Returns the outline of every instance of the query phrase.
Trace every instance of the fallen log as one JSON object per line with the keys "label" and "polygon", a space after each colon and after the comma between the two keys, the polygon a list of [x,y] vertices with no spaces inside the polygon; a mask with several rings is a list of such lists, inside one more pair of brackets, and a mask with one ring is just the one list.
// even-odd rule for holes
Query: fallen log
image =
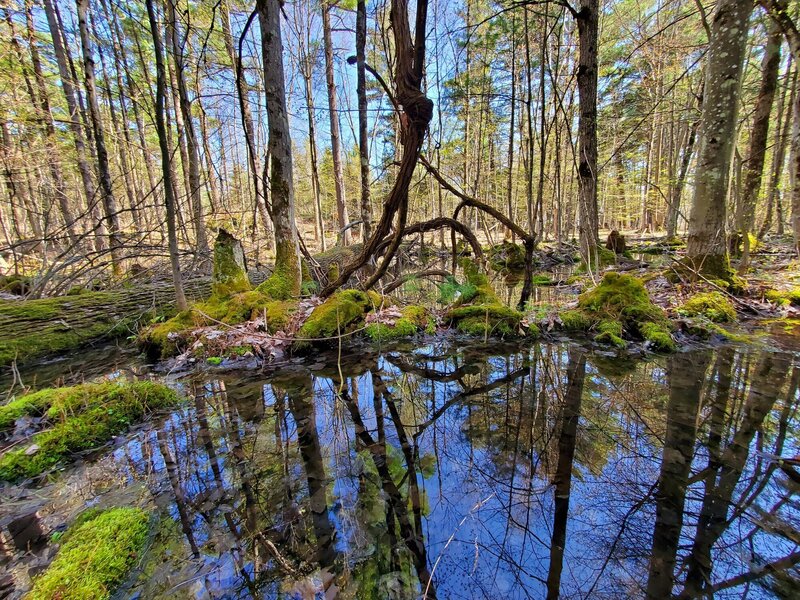
{"label": "fallen log", "polygon": [[[29,300],[0,300],[0,367],[16,362],[23,363],[75,349],[99,340],[125,337],[134,334],[140,326],[148,323],[157,316],[168,316],[175,308],[174,288],[171,279],[136,284],[132,286],[103,291],[88,291],[75,295]],[[204,299],[211,294],[211,276],[191,278],[184,282],[185,293],[190,302]],[[266,277],[264,273],[250,273],[250,279],[256,285]]]}

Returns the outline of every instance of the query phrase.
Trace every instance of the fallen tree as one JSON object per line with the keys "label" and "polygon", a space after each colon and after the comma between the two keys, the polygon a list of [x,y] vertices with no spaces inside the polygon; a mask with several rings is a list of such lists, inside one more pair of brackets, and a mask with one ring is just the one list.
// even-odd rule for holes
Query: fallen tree
{"label": "fallen tree", "polygon": [[[21,363],[75,349],[98,340],[131,335],[157,315],[168,314],[175,309],[175,294],[172,280],[164,280],[104,291],[86,291],[79,294],[31,300],[0,300],[0,367],[15,362]],[[206,298],[211,292],[212,278],[207,276],[189,279],[184,282],[184,289],[190,301]],[[250,274],[251,281],[263,281],[264,274]]]}

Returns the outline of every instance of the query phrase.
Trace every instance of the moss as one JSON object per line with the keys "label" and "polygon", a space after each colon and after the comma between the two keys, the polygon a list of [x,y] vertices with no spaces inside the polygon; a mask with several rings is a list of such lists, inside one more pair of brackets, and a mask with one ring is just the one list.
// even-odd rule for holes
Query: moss
{"label": "moss", "polygon": [[[486,274],[480,270],[479,266],[473,261],[469,259],[463,259],[461,262],[468,287],[463,288],[459,303],[463,304],[471,302],[477,304],[501,304],[501,301],[492,287]],[[474,293],[469,294],[464,292],[473,290],[474,288]]]}
{"label": "moss", "polygon": [[800,306],[800,288],[796,288],[787,291],[769,290],[764,294],[766,299],[780,306],[786,306],[790,305],[795,306]]}
{"label": "moss", "polygon": [[249,291],[251,287],[244,265],[244,256],[241,243],[223,229],[220,229],[214,248],[213,259],[212,295],[219,297],[224,297],[234,294]]}
{"label": "moss", "polygon": [[532,282],[534,286],[548,286],[556,284],[549,276],[541,274],[533,275]]}
{"label": "moss", "polygon": [[525,249],[521,245],[506,241],[489,248],[487,252],[489,263],[493,269],[498,270],[508,269],[509,270],[520,270],[525,268]]}
{"label": "moss", "polygon": [[617,260],[616,252],[597,245],[594,252],[590,254],[588,265],[586,261],[582,259],[576,269],[576,273],[586,273],[589,267],[594,271],[610,265],[616,264]]}
{"label": "moss", "polygon": [[223,358],[217,356],[213,356],[206,359],[208,364],[214,366],[218,366],[223,362]]}
{"label": "moss", "polygon": [[[521,322],[523,317],[522,313],[499,303],[493,304],[479,304],[457,307],[448,312],[446,318],[460,331],[471,335],[509,337],[519,335]],[[534,329],[530,334],[535,335],[539,332]]]}
{"label": "moss", "polygon": [[9,275],[0,275],[0,291],[15,295],[24,296],[29,292],[33,282],[33,278],[23,275],[11,274]]}
{"label": "moss", "polygon": [[[729,255],[708,255],[695,260],[688,256],[680,263],[673,263],[673,268],[687,279],[694,280],[698,278],[695,272],[702,274],[706,279],[735,294],[743,293],[747,286],[746,281],[737,275],[730,265]],[[688,268],[681,269],[681,265]]]}
{"label": "moss", "polygon": [[46,389],[30,393],[14,399],[8,403],[0,407],[0,430],[9,428],[14,426],[16,420],[24,416],[42,416],[47,409],[52,405],[56,397],[61,393],[61,389]]}
{"label": "moss", "polygon": [[132,424],[143,419],[146,414],[154,410],[178,404],[178,396],[174,391],[163,385],[147,381],[120,384],[112,382],[87,384],[55,390],[45,400],[51,404],[44,413],[49,428],[34,435],[31,440],[32,445],[38,446],[38,451],[26,455],[26,447],[13,450],[0,457],[0,480],[14,481],[38,475],[53,467],[77,452],[97,448],[124,431]]}
{"label": "moss", "polygon": [[265,318],[268,331],[274,333],[286,327],[297,308],[297,301],[287,301],[273,300],[258,290],[251,290],[224,298],[213,296],[204,302],[198,303],[165,322],[152,325],[139,333],[137,342],[154,358],[166,358],[179,352],[185,341],[186,334],[194,328],[222,323],[228,325],[234,325],[257,318]]}
{"label": "moss", "polygon": [[663,351],[674,348],[670,333],[671,326],[662,310],[652,302],[641,280],[629,275],[612,272],[605,274],[600,284],[580,295],[577,308],[562,312],[559,316],[564,329],[574,331],[597,331],[596,340],[622,347],[625,337],[635,337],[647,340],[657,350]]}
{"label": "moss", "polygon": [[616,346],[621,348],[625,348],[627,344],[622,338],[623,332],[622,324],[617,321],[603,321],[598,324],[597,329],[598,333],[595,335],[594,340],[600,343],[605,343]]}
{"label": "moss", "polygon": [[435,329],[435,322],[432,316],[425,307],[417,305],[410,305],[402,309],[401,314],[402,316],[395,321],[393,325],[386,323],[371,323],[366,327],[365,332],[373,341],[383,341],[411,336],[417,333],[421,330],[428,332]]}
{"label": "moss", "polygon": [[[74,349],[92,340],[129,335],[143,315],[137,314],[120,314],[112,310],[104,311],[99,308],[114,305],[125,292],[88,292],[78,296],[60,297],[20,301],[0,301],[0,366],[16,361],[21,362]],[[74,314],[84,309],[92,318],[73,320],[69,323],[58,318],[68,309]]]}
{"label": "moss", "polygon": [[296,346],[301,347],[313,341],[334,337],[351,329],[362,321],[366,313],[372,310],[381,304],[380,296],[374,293],[368,293],[357,290],[349,289],[336,292],[314,309],[300,328],[297,335],[298,339]]}
{"label": "moss", "polygon": [[98,513],[72,526],[52,563],[42,575],[34,579],[32,591],[25,597],[29,600],[104,600],[110,598],[116,589],[124,582],[130,571],[137,562],[146,542],[149,528],[149,515],[139,508],[124,507],[112,509]]}
{"label": "moss", "polygon": [[662,352],[672,352],[677,349],[676,345],[668,329],[661,324],[653,322],[644,322],[639,324],[639,331],[643,338],[649,342],[654,350]]}
{"label": "moss", "polygon": [[678,309],[678,313],[682,315],[691,317],[702,316],[715,323],[724,322],[732,322],[736,321],[737,317],[736,311],[731,301],[721,293],[716,291],[698,294],[688,300]]}

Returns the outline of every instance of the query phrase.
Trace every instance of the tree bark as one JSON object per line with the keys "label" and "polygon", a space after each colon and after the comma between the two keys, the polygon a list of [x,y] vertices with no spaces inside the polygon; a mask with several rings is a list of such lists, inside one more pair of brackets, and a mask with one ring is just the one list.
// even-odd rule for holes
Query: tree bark
{"label": "tree bark", "polygon": [[270,157],[271,214],[274,227],[276,252],[275,271],[266,284],[269,289],[282,289],[283,299],[299,296],[301,284],[299,242],[295,219],[292,152],[286,100],[280,15],[280,0],[257,0],[257,7],[261,29],[264,80],[269,132],[268,150]]}
{"label": "tree bark", "polygon": [[331,146],[338,224],[341,232],[342,242],[347,246],[351,241],[351,234],[349,229],[345,230],[349,222],[344,184],[343,168],[341,156],[341,139],[336,88],[334,77],[333,48],[330,14],[330,5],[328,0],[323,0],[321,8],[322,15],[326,78],[330,126]]}
{"label": "tree bark", "polygon": [[761,66],[762,70],[761,82],[754,113],[748,155],[745,165],[745,180],[737,219],[740,232],[743,237],[743,251],[739,268],[739,273],[744,273],[749,265],[750,251],[750,235],[755,219],[755,209],[760,189],[765,159],[771,112],[777,84],[781,53],[780,49],[782,41],[779,27],[773,22],[769,30]]}
{"label": "tree bark", "polygon": [[29,46],[35,79],[37,84],[39,99],[38,105],[43,123],[47,149],[51,157],[48,162],[53,183],[56,199],[60,209],[70,243],[76,244],[78,240],[78,235],[75,225],[75,218],[70,204],[60,163],[55,157],[59,154],[55,128],[47,87],[43,73],[34,29],[31,0],[26,0],[26,22]]}
{"label": "tree bark", "polygon": [[262,168],[260,159],[255,147],[255,131],[248,93],[248,88],[243,70],[240,56],[234,47],[230,24],[230,14],[227,0],[223,0],[220,5],[220,14],[224,43],[233,69],[242,124],[246,140],[248,163],[255,193],[257,211],[262,221],[265,231],[269,231],[270,227],[265,193],[262,184]]}
{"label": "tree bark", "polygon": [[121,275],[122,247],[118,210],[114,194],[102,120],[97,94],[95,78],[93,52],[90,39],[87,19],[89,0],[76,0],[79,30],[83,57],[84,75],[89,113],[97,158],[97,163],[106,224],[109,234],[109,242],[111,254],[112,268],[114,275]]}
{"label": "tree bark", "polygon": [[179,310],[186,310],[188,306],[183,287],[179,260],[176,221],[176,205],[174,193],[173,171],[171,165],[171,154],[168,142],[165,118],[166,72],[163,57],[163,46],[153,0],[146,0],[149,21],[154,47],[157,74],[156,91],[156,113],[155,118],[162,160],[162,168],[170,260],[176,303]]}
{"label": "tree bark", "polygon": [[206,235],[201,193],[199,145],[191,109],[191,102],[187,90],[185,74],[186,69],[183,46],[188,41],[188,36],[182,36],[178,21],[175,0],[167,0],[168,20],[168,26],[174,57],[175,73],[179,102],[187,148],[189,176],[189,190],[190,202],[193,215],[196,250],[202,256],[207,256],[209,252],[208,240]]}
{"label": "tree bark", "polygon": [[357,87],[359,122],[359,147],[361,182],[361,194],[360,203],[362,226],[362,241],[366,241],[372,233],[372,211],[370,195],[369,149],[367,107],[368,103],[366,95],[366,74],[365,57],[367,17],[365,0],[358,0],[357,5],[356,36]]}
{"label": "tree bark", "polygon": [[578,175],[579,192],[578,221],[581,252],[587,265],[591,268],[599,263],[598,250],[597,171],[597,118],[598,50],[599,0],[581,0],[580,9],[576,16],[579,34],[579,62],[577,79],[579,96],[579,146]]}
{"label": "tree bark", "polygon": [[753,4],[747,0],[720,0],[711,25],[711,38],[707,56],[703,108],[701,116],[694,195],[690,217],[687,251],[687,259],[693,268],[715,278],[730,279],[725,223],[727,212],[727,200],[738,110],[742,67],[748,32],[748,23]]}
{"label": "tree bark", "polygon": [[71,74],[66,54],[62,31],[54,9],[53,0],[43,0],[44,7],[60,77],[62,90],[64,94],[69,115],[69,126],[72,133],[77,159],[77,164],[86,197],[87,206],[91,207],[96,193],[93,173],[86,156],[86,146],[81,124],[81,117],[76,97],[75,83]]}

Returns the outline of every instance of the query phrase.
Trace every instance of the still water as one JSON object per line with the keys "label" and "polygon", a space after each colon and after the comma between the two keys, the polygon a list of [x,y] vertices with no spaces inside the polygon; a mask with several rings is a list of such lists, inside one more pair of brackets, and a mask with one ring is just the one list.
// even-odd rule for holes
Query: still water
{"label": "still water", "polygon": [[38,490],[0,489],[11,509],[38,501],[44,527],[55,527],[88,505],[138,504],[157,514],[145,559],[120,596],[124,598],[656,598],[679,597],[752,598],[797,597],[800,592],[800,451],[798,444],[798,355],[748,347],[702,349],[643,360],[622,360],[570,343],[483,346],[443,339],[381,349],[368,346],[307,358],[268,372],[209,373],[167,378],[191,399],[182,409],[139,428],[96,459],[85,461]]}

